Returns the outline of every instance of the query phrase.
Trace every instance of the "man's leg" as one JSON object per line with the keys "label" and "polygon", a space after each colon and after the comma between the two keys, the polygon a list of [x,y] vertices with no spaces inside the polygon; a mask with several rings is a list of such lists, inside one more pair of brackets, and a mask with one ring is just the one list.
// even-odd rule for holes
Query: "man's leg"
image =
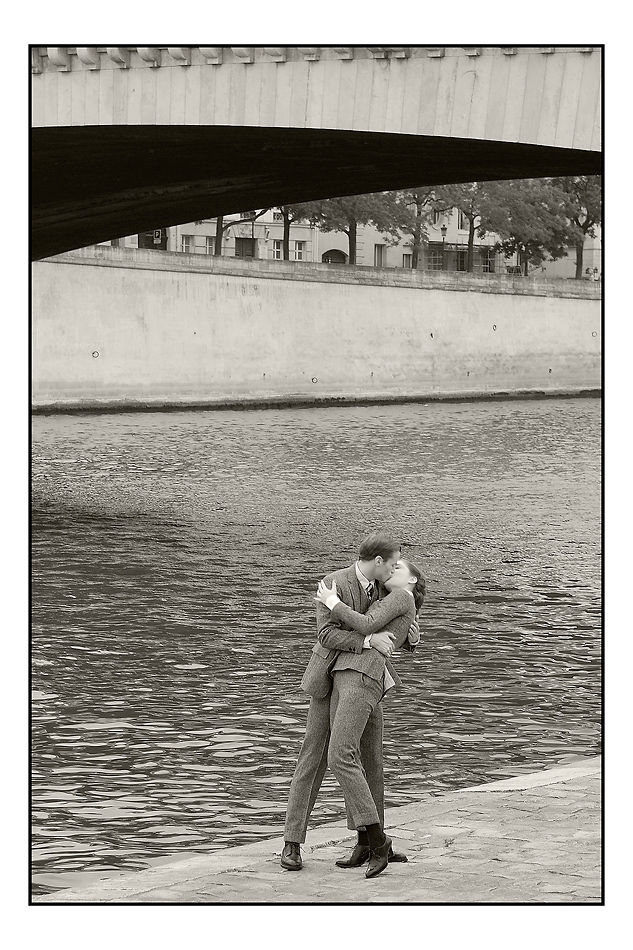
{"label": "man's leg", "polygon": [[323,699],[311,698],[307,718],[305,735],[291,783],[285,822],[284,837],[286,842],[304,843],[306,836],[307,824],[327,767],[327,752],[330,733],[330,694]]}
{"label": "man's leg", "polygon": [[387,868],[392,850],[392,840],[385,833],[361,763],[360,752],[361,737],[371,713],[379,703],[383,693],[382,684],[355,670],[343,670],[334,672],[334,684],[332,693],[330,741],[328,752],[328,764],[340,783],[354,828],[366,827],[369,851],[366,878],[374,878]]}
{"label": "man's leg", "polygon": [[[371,712],[360,740],[360,752],[361,766],[365,775],[369,788],[381,821],[384,824],[384,779],[383,756],[383,716],[382,703],[379,703]],[[346,802],[347,827],[351,830],[359,830],[359,840],[365,843],[364,827],[357,829],[353,821],[350,810]],[[336,699],[332,699],[330,717],[332,718],[333,709],[338,699],[338,693]]]}
{"label": "man's leg", "polygon": [[367,782],[378,813],[380,824],[384,827],[384,775],[383,752],[383,705],[380,701],[371,712],[360,740],[360,755]]}
{"label": "man's leg", "polygon": [[[328,764],[342,788],[348,814],[348,826],[357,829],[361,826],[383,824],[373,797],[361,761],[360,752],[361,738],[372,712],[378,704],[382,694],[381,685],[358,671],[352,670],[335,671],[330,712],[330,740],[328,752]],[[370,769],[375,789],[379,787],[375,767],[375,753],[370,748]],[[369,734],[370,746],[376,741],[378,723],[382,719],[376,720]]]}
{"label": "man's leg", "polygon": [[[379,816],[381,827],[384,827],[384,780],[383,757],[383,703],[379,702],[370,715],[360,741],[361,763]],[[353,868],[362,866],[370,857],[369,839],[365,828],[360,826],[356,844],[349,856],[336,861],[337,866],[343,868]],[[403,863],[408,860],[405,854],[389,850],[388,862]],[[348,810],[348,829],[354,827]]]}
{"label": "man's leg", "polygon": [[[360,741],[360,750],[361,764],[373,799],[382,823],[384,823],[384,791],[383,746],[383,719],[382,704],[378,704],[371,712]],[[356,827],[353,823],[349,810],[346,805],[347,819],[347,827],[353,831]],[[359,841],[365,842],[364,828],[359,829]]]}

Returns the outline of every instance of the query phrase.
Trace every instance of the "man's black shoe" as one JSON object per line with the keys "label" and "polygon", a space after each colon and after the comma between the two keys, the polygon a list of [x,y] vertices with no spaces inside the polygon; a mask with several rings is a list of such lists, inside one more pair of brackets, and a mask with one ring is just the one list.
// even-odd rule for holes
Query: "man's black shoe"
{"label": "man's black shoe", "polygon": [[300,852],[300,844],[293,842],[286,842],[281,854],[281,866],[286,869],[291,870],[298,870],[302,869],[302,860]]}
{"label": "man's black shoe", "polygon": [[[370,854],[369,846],[356,844],[349,858],[336,861],[336,866],[343,868],[353,868],[362,866],[369,858]],[[409,860],[405,854],[394,852],[391,848],[388,855],[388,863],[404,863]]]}
{"label": "man's black shoe", "polygon": [[372,850],[369,859],[369,866],[365,874],[366,878],[372,878],[378,875],[387,868],[389,861],[389,853],[392,849],[392,840],[386,835],[384,844],[379,847]]}

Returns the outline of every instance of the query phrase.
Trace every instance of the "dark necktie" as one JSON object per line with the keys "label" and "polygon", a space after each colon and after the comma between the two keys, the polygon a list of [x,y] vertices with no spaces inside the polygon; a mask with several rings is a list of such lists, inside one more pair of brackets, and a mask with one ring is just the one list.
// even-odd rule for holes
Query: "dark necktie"
{"label": "dark necktie", "polygon": [[374,583],[370,583],[368,587],[366,589],[366,593],[369,600],[372,601],[375,587]]}

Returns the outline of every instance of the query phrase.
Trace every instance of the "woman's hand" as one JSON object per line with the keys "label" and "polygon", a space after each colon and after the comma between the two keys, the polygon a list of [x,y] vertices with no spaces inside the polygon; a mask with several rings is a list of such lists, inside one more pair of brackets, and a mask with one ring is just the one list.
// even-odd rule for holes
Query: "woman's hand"
{"label": "woman's hand", "polygon": [[333,580],[331,589],[327,587],[324,581],[320,581],[318,585],[315,601],[327,606],[326,600],[333,595],[337,595],[336,583]]}
{"label": "woman's hand", "polygon": [[408,641],[412,646],[418,645],[420,638],[420,629],[416,617],[410,627],[407,635]]}

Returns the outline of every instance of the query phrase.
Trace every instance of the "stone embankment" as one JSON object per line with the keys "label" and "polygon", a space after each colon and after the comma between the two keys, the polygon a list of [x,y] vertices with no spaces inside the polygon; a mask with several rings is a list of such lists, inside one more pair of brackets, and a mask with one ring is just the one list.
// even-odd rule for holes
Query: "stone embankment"
{"label": "stone embankment", "polygon": [[599,392],[601,370],[601,285],[571,280],[543,280],[285,262],[218,259],[203,256],[93,246],[33,264],[33,407],[42,411],[254,407],[492,397],[576,395]]}
{"label": "stone embankment", "polygon": [[363,869],[343,870],[335,867],[335,860],[346,853],[355,839],[341,821],[310,830],[304,853],[304,868],[299,872],[284,871],[278,862],[283,839],[272,839],[101,881],[82,888],[62,890],[36,899],[35,903],[230,904],[346,904],[369,903],[451,904],[475,903],[601,904],[601,757],[588,757],[563,766],[424,799],[420,802],[386,810],[386,826],[397,850],[407,852],[408,863],[390,865],[382,875],[368,882]]}

